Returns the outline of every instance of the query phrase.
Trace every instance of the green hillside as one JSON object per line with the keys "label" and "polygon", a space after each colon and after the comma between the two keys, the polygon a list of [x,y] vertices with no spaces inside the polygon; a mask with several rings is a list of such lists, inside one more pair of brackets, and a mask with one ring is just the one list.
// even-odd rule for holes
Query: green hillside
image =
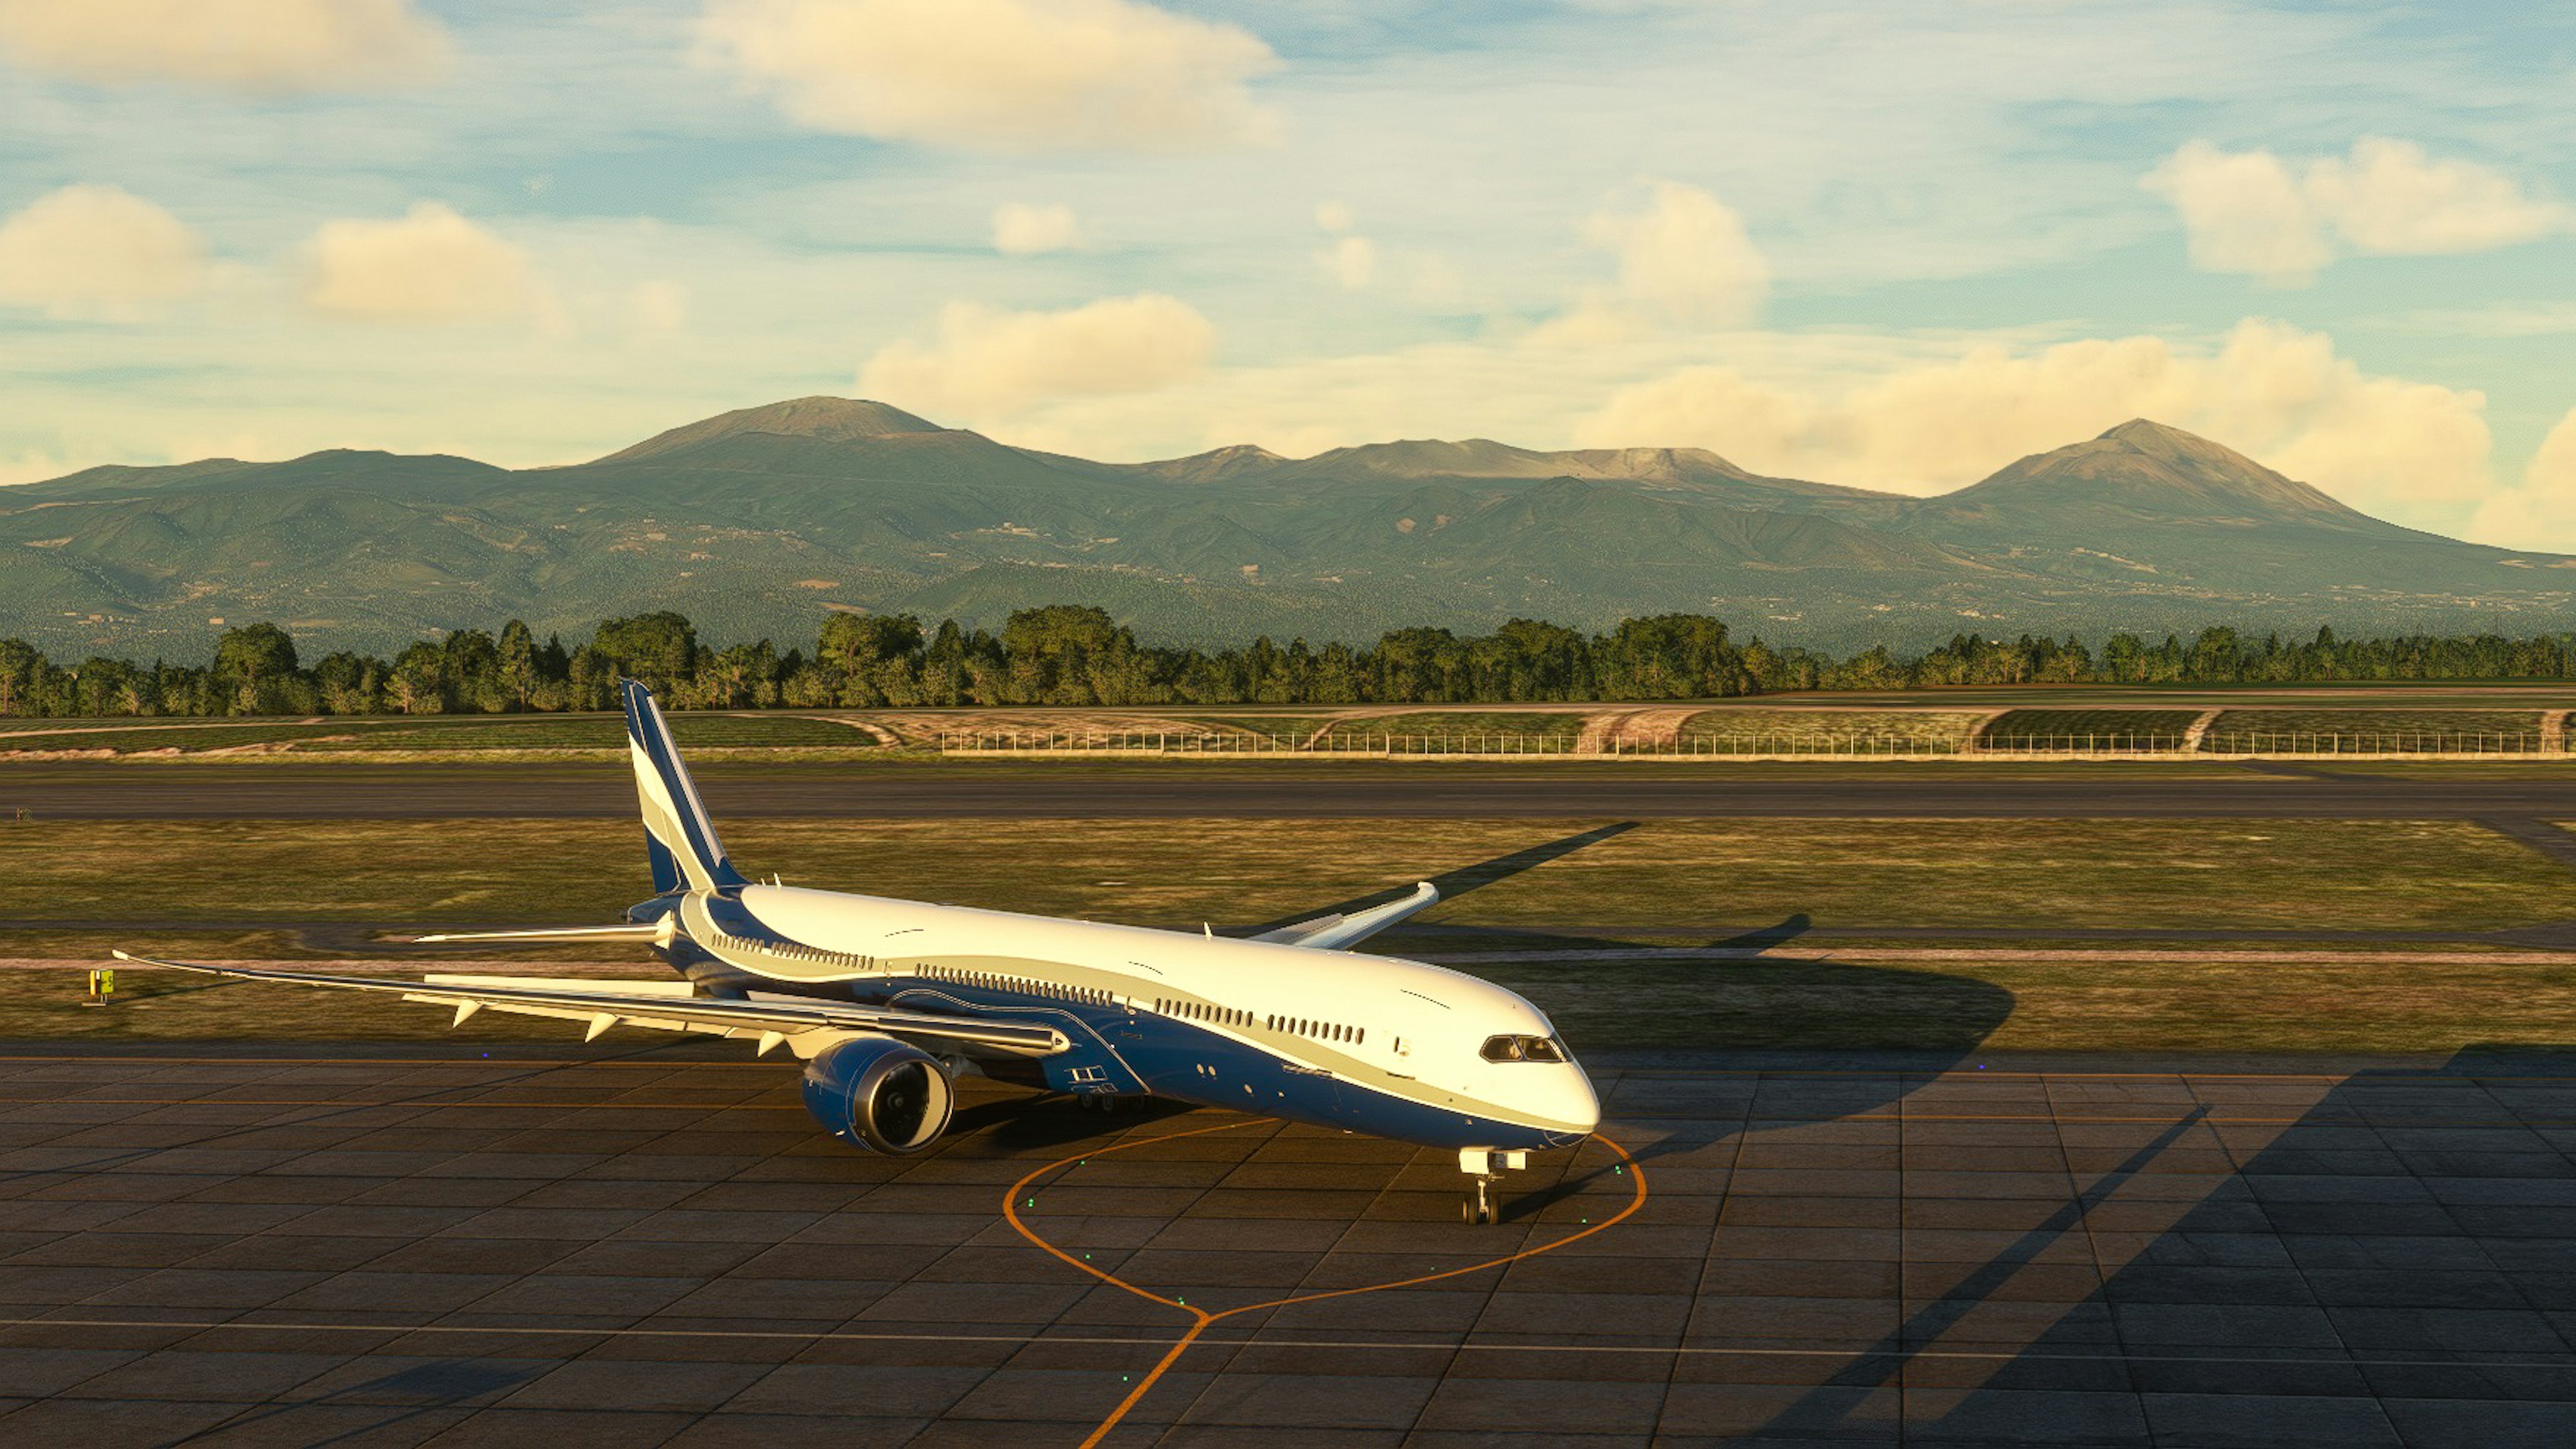
{"label": "green hillside", "polygon": [[164,468],[101,468],[0,493],[0,594],[14,631],[58,656],[201,654],[225,624],[273,619],[316,647],[396,648],[433,627],[496,626],[509,616],[573,635],[601,618],[671,607],[698,621],[711,639],[808,636],[825,609],[906,610],[993,626],[1012,609],[1051,601],[1100,605],[1153,639],[1206,644],[1270,635],[1355,638],[1421,623],[1483,631],[1517,615],[1588,627],[1667,610],[1719,613],[1744,633],[1831,649],[1921,645],[1959,633],[2190,631],[2213,621],[2304,632],[2326,622],[2347,633],[2550,629],[2564,615],[2576,560],[2464,544],[2379,523],[2209,442],[2143,421],[2017,464],[1970,488],[1933,500],[1755,476],[1701,450],[1648,448],[1542,453],[1483,440],[1386,443],[1291,461],[1248,446],[1130,466],[1029,452],[870,402],[809,397],[695,422],[582,466],[511,471],[450,457],[336,450],[276,464],[215,460]]}

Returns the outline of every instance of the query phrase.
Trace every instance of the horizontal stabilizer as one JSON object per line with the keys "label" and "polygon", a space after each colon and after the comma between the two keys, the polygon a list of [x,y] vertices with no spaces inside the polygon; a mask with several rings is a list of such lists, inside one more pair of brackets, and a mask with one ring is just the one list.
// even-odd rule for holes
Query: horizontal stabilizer
{"label": "horizontal stabilizer", "polygon": [[1350,914],[1335,913],[1299,922],[1251,938],[1257,941],[1316,949],[1347,949],[1403,921],[1437,903],[1441,897],[1436,887],[1427,881],[1418,883],[1412,894],[1394,902]]}
{"label": "horizontal stabilizer", "polygon": [[581,1020],[602,1031],[599,1022],[727,1036],[797,1036],[816,1031],[926,1039],[1028,1056],[1052,1055],[1069,1049],[1070,1041],[1053,1027],[989,1022],[910,1011],[890,1011],[843,1002],[769,996],[749,1000],[632,992],[619,982],[601,982],[591,989],[569,989],[562,984],[455,985],[423,980],[327,976],[257,968],[216,966],[139,957],[117,950],[110,954],[127,963],[237,979],[389,994],[414,1002]]}
{"label": "horizontal stabilizer", "polygon": [[669,915],[652,923],[581,927],[544,928],[475,932],[437,933],[413,937],[410,944],[428,944],[478,942],[518,942],[572,944],[597,943],[670,944],[675,928]]}

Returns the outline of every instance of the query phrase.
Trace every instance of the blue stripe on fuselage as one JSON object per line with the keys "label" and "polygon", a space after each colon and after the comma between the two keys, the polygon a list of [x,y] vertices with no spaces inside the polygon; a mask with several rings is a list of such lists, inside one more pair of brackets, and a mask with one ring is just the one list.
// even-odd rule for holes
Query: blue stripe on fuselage
{"label": "blue stripe on fuselage", "polygon": [[[1275,1053],[1198,1024],[1118,1007],[1069,1002],[1045,994],[917,976],[891,976],[854,981],[805,982],[744,972],[682,941],[669,954],[683,973],[719,989],[744,989],[1021,1022],[1040,1021],[1066,1028],[1076,1048],[1039,1062],[1051,1087],[1111,1095],[1149,1095],[1435,1146],[1541,1149],[1569,1145],[1584,1135],[1514,1123],[1422,1103],[1312,1069],[1297,1070]],[[733,891],[706,897],[708,912],[727,933],[768,944],[800,947],[744,908]],[[1105,1082],[1071,1082],[1072,1071],[1095,1065],[1110,1068]]]}
{"label": "blue stripe on fuselage", "polygon": [[[1038,995],[912,978],[890,978],[882,999],[889,1004],[922,1004],[1024,1020],[1031,1014],[1059,1015],[1084,1027],[1075,1037],[1105,1044],[1124,1076],[1154,1096],[1433,1146],[1538,1149],[1570,1145],[1584,1135],[1493,1119],[1415,1101],[1317,1070],[1300,1068],[1268,1050],[1192,1023],[1120,1008],[1068,1004]],[[1090,1055],[1079,1048],[1048,1063],[1076,1064]]]}

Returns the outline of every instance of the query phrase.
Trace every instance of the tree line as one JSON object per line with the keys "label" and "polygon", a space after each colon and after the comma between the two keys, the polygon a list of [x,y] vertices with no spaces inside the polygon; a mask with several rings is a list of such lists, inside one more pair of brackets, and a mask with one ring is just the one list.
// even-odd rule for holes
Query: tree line
{"label": "tree line", "polygon": [[1484,636],[1425,627],[1393,630],[1369,645],[1257,639],[1245,647],[1209,651],[1144,645],[1100,608],[1060,605],[1015,611],[997,632],[899,615],[828,614],[812,647],[779,651],[769,640],[710,647],[683,615],[663,611],[601,622],[590,639],[568,646],[512,620],[497,635],[470,628],[411,645],[390,659],[338,650],[306,663],[287,631],[266,622],[227,630],[206,664],[92,658],[61,666],[19,638],[0,639],[0,716],[34,717],[497,713],[609,710],[618,677],[642,678],[675,708],[1053,705],[1484,703],[1687,699],[1818,690],[1885,690],[2030,683],[2117,684],[2570,678],[2570,635],[2411,636],[2342,641],[2328,627],[2301,641],[2213,626],[2187,640],[2114,633],[2094,648],[2074,637],[2001,640],[1963,633],[1913,659],[1878,646],[1847,657],[1732,638],[1721,619],[1684,613],[1625,620],[1601,634],[1517,619]]}

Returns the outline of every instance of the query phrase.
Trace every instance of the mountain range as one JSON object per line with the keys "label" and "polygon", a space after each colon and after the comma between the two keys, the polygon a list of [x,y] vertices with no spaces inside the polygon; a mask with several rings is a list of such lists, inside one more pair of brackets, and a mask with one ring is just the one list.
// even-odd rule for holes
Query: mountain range
{"label": "mountain range", "polygon": [[990,626],[1031,603],[1097,603],[1153,641],[1207,645],[1286,637],[1361,639],[1412,623],[1482,631],[1517,615],[1594,628],[1631,614],[1707,611],[1780,644],[1914,647],[1955,634],[2186,632],[2214,622],[2298,632],[2543,632],[2565,624],[2576,558],[2468,544],[2378,521],[2210,441],[2144,419],[2008,466],[1973,486],[1927,498],[1757,475],[1699,448],[1532,451],[1485,440],[1388,442],[1290,459],[1247,445],[1158,462],[1115,465],[1014,447],[871,401],[813,396],[706,418],[579,466],[508,470],[453,456],[334,450],[273,464],[214,459],[162,467],[103,467],[0,491],[0,627],[56,654],[194,657],[228,624],[284,623],[309,647],[395,648],[445,627],[494,627],[511,616],[574,638],[605,617],[668,608],[690,615],[708,639],[810,640],[825,610],[902,611]]}

